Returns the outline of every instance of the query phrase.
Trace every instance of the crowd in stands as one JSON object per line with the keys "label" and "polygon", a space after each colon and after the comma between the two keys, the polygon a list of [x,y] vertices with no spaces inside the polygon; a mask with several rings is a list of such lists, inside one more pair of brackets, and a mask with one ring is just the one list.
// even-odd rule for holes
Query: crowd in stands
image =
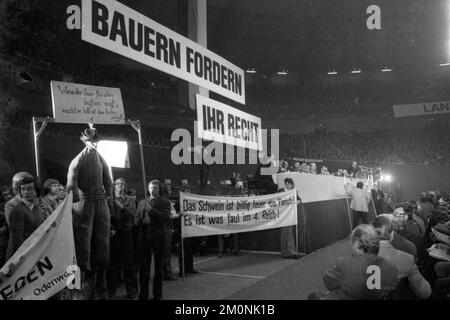
{"label": "crowd in stands", "polygon": [[450,162],[450,150],[447,146],[447,142],[450,137],[450,132],[445,128],[436,127],[431,129],[384,130],[362,133],[334,133],[321,131],[310,134],[280,134],[280,155],[287,157],[303,157],[328,160],[347,161],[354,159],[358,161],[401,163],[424,164],[435,162],[446,163]]}
{"label": "crowd in stands", "polygon": [[[420,164],[424,165],[434,163],[450,163],[450,149],[447,142],[450,138],[450,132],[444,127],[435,126],[431,128],[387,130],[378,130],[370,132],[355,132],[351,133],[319,131],[308,134],[299,133],[295,134],[282,133],[279,140],[280,144],[279,149],[281,158],[293,158],[297,157],[333,161],[349,161],[356,160],[360,162],[403,164]],[[171,148],[176,142],[171,142],[171,133],[176,129],[168,127],[144,127],[143,132],[144,145],[163,148]],[[101,131],[103,138],[124,139],[132,143],[137,143],[137,137],[135,131],[130,127],[102,126]],[[43,133],[48,134],[78,137],[82,125],[74,125],[50,124]],[[31,123],[22,123],[21,118],[30,116],[26,114],[17,114],[19,118],[3,127],[24,128]]]}

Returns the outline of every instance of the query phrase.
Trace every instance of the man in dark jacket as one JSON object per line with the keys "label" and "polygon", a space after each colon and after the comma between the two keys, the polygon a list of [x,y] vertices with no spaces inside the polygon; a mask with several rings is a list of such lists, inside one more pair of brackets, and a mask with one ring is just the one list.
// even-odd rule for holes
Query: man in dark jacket
{"label": "man in dark jacket", "polygon": [[170,219],[170,210],[171,206],[169,201],[161,198],[159,193],[160,181],[154,180],[148,184],[149,197],[139,202],[137,210],[137,220],[136,224],[140,227],[139,254],[139,300],[147,300],[149,297],[149,283],[152,252],[155,260],[153,287],[153,299],[158,300],[162,299],[162,288],[164,269],[164,249],[167,245],[168,239],[167,225]]}
{"label": "man in dark jacket", "polygon": [[110,299],[114,296],[120,280],[121,273],[123,273],[126,291],[128,299],[133,299],[136,297],[138,288],[137,277],[133,264],[134,250],[132,234],[131,230],[136,214],[136,206],[135,199],[125,194],[126,186],[126,181],[122,178],[117,178],[114,184],[114,200],[111,209],[111,222],[114,232],[111,238],[110,263],[108,269],[108,288]]}
{"label": "man in dark jacket", "polygon": [[100,139],[95,129],[85,129],[80,138],[86,146],[72,161],[69,167],[67,177],[67,191],[72,190],[74,202],[73,209],[73,223],[75,246],[77,258],[77,263],[81,270],[82,284],[81,299],[95,299],[95,290],[101,299],[107,299],[106,269],[109,262],[110,242],[110,212],[107,200],[112,196],[112,181],[107,163],[96,149],[97,143]]}
{"label": "man in dark jacket", "polygon": [[379,189],[378,185],[374,184],[374,187],[371,192],[372,192],[372,199],[374,203],[377,215],[380,214],[384,213],[383,210],[384,197],[384,193]]}

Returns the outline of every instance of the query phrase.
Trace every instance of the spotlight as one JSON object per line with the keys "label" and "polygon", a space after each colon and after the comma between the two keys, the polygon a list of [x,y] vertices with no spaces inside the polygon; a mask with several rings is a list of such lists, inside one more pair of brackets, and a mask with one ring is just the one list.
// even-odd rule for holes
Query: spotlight
{"label": "spotlight", "polygon": [[128,147],[127,142],[123,141],[102,140],[98,142],[97,147],[98,152],[100,153],[110,167],[123,168],[129,168]]}
{"label": "spotlight", "polygon": [[383,175],[380,177],[380,181],[384,181],[389,183],[390,182],[392,181],[392,176],[388,174],[387,175]]}

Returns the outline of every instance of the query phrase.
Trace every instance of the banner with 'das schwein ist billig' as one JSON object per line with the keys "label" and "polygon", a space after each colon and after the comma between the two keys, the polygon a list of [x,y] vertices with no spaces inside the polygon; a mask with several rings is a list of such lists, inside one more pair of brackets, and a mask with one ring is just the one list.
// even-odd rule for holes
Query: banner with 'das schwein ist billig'
{"label": "banner with 'das schwein ist billig'", "polygon": [[246,232],[278,228],[297,224],[297,191],[294,189],[285,192],[267,195],[251,197],[232,197],[196,195],[187,193],[180,193],[180,207],[182,214],[181,221],[183,238],[214,235]]}

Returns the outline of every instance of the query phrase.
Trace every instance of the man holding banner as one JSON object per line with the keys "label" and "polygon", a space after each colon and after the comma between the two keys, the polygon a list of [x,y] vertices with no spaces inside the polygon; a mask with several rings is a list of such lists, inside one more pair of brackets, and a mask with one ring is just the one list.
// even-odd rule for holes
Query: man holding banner
{"label": "man holding banner", "polygon": [[72,225],[72,192],[64,201],[22,244],[0,270],[0,300],[46,300],[67,287],[71,289],[79,289],[80,281],[79,269],[76,265],[74,241]]}
{"label": "man holding banner", "polygon": [[[288,259],[299,259],[302,257],[297,252],[295,243],[294,230],[293,226],[282,227],[281,230],[280,249],[282,257]],[[285,184],[285,189],[280,189],[279,193],[288,190],[294,190],[294,183],[292,178],[285,178],[284,182]],[[301,201],[297,194],[297,201]]]}

